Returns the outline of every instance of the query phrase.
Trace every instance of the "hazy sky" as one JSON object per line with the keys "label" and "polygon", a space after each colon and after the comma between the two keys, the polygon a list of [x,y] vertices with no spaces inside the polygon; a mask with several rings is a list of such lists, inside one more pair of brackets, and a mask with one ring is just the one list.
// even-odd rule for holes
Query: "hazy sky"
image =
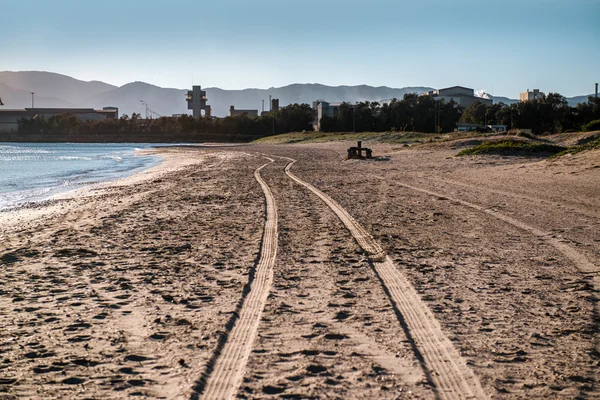
{"label": "hazy sky", "polygon": [[462,85],[513,98],[526,89],[538,88],[545,92],[553,91],[568,96],[593,93],[593,83],[600,81],[600,0],[359,0],[240,0],[214,1],[198,0],[142,1],[124,0],[113,2],[78,0],[0,0],[0,70],[43,70],[61,73],[85,80],[98,80],[117,85],[139,80],[165,87],[187,88],[194,84],[229,89],[277,87],[293,83],[321,83],[329,85],[422,86],[440,87]]}

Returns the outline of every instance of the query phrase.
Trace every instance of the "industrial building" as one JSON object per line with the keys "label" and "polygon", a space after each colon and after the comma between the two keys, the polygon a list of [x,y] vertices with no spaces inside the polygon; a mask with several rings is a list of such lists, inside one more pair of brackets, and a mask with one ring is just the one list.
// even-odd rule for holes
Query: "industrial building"
{"label": "industrial building", "polygon": [[329,117],[337,117],[339,111],[339,107],[344,103],[340,102],[332,102],[332,103],[322,100],[317,100],[313,102],[313,109],[315,112],[315,117],[316,119],[312,122],[316,130],[320,130],[321,124],[321,120],[324,116]]}
{"label": "industrial building", "polygon": [[105,107],[101,110],[86,108],[33,108],[0,110],[0,131],[12,131],[17,130],[19,121],[24,118],[28,119],[33,118],[43,118],[47,119],[53,116],[63,114],[71,114],[84,121],[108,119],[118,119],[118,108],[114,107]]}
{"label": "industrial building", "polygon": [[529,101],[542,98],[544,95],[544,93],[539,91],[539,89],[533,89],[531,92],[528,88],[526,92],[521,92],[520,95],[520,101],[522,102]]}
{"label": "industrial building", "polygon": [[234,105],[230,106],[230,116],[240,116],[245,115],[249,117],[256,117],[259,115],[258,110],[244,109],[242,109],[236,110],[234,106],[232,106]]}
{"label": "industrial building", "polygon": [[279,99],[271,99],[271,96],[269,96],[270,98],[270,107],[269,111],[264,111],[264,99],[263,102],[263,109],[261,113],[260,112],[260,116],[267,116],[272,112],[278,112],[280,107],[279,106]]}
{"label": "industrial building", "polygon": [[475,96],[474,89],[460,86],[455,86],[446,88],[439,89],[423,93],[423,95],[428,95],[433,97],[437,100],[444,100],[447,102],[453,101],[457,104],[465,108],[467,108],[477,101],[485,105],[492,105],[492,99]]}
{"label": "industrial building", "polygon": [[274,112],[278,112],[279,110],[279,99],[272,99],[271,102],[271,111]]}
{"label": "industrial building", "polygon": [[211,107],[207,103],[206,91],[201,90],[201,86],[193,86],[193,90],[187,92],[187,98],[188,110],[192,110],[192,114],[194,118],[202,117],[202,111],[205,112],[204,116],[209,117],[211,116]]}

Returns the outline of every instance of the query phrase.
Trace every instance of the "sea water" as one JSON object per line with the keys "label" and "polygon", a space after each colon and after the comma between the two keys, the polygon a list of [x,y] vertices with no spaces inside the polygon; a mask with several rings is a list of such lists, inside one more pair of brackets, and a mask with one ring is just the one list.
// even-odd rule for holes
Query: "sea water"
{"label": "sea water", "polygon": [[106,144],[0,143],[0,211],[20,206],[26,203],[44,200],[58,193],[71,190],[94,183],[122,178],[150,167],[160,162],[160,158],[156,156],[136,154],[136,150],[152,147],[147,144]]}

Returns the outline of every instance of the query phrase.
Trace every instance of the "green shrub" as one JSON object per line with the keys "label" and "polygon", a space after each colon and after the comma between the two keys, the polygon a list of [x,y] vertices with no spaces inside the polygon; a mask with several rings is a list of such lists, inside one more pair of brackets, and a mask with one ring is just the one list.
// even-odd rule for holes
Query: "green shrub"
{"label": "green shrub", "polygon": [[511,139],[506,139],[504,140],[486,142],[476,146],[463,150],[456,155],[459,156],[485,154],[516,155],[538,155],[555,154],[565,150],[565,147],[543,143],[528,142]]}
{"label": "green shrub", "polygon": [[582,145],[570,147],[552,156],[551,158],[555,158],[563,156],[567,154],[576,154],[583,151],[591,150],[596,149],[600,149],[600,137],[594,140],[583,144]]}
{"label": "green shrub", "polygon": [[590,122],[587,124],[583,125],[582,129],[584,132],[595,131],[600,130],[600,119],[598,120],[594,120]]}
{"label": "green shrub", "polygon": [[530,132],[526,131],[519,130],[515,132],[514,135],[519,137],[523,137],[534,140],[538,139],[536,135]]}

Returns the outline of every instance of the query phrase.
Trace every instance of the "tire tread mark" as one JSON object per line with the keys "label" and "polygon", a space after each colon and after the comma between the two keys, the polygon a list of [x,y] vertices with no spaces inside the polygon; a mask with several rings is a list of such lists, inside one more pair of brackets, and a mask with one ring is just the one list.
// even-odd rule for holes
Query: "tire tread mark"
{"label": "tire tread mark", "polygon": [[[551,234],[512,217],[474,203],[452,197],[422,188],[395,181],[394,184],[409,189],[440,198],[444,198],[457,204],[485,213],[542,239],[564,255],[565,257],[573,262],[576,269],[582,273],[589,276],[595,291],[596,292],[600,291],[600,268],[594,264],[583,254],[571,246],[562,242],[551,235]],[[597,320],[600,315],[600,304],[594,294],[593,298],[595,319]],[[596,335],[592,346],[594,352],[600,354],[600,335]],[[385,180],[385,178],[377,175],[370,175],[381,180]],[[596,331],[599,325],[596,323]]]}
{"label": "tire tread mark", "polygon": [[277,253],[277,210],[274,197],[269,187],[260,176],[260,171],[275,160],[266,157],[269,162],[256,169],[254,175],[265,195],[266,201],[266,214],[260,256],[249,291],[238,314],[238,318],[233,326],[221,351],[215,361],[211,372],[206,379],[205,385],[201,388],[202,398],[209,399],[228,399],[233,398],[242,382],[243,375],[256,335],[261,316],[269,293],[273,278],[273,268]]}
{"label": "tire tread mark", "polygon": [[341,220],[359,244],[369,255],[375,269],[390,296],[392,302],[402,315],[408,328],[422,355],[427,368],[433,370],[431,377],[435,386],[436,396],[440,399],[488,399],[481,386],[480,382],[443,332],[440,324],[405,276],[401,273],[370,234],[342,207],[330,197],[312,185],[295,176],[290,170],[295,160],[286,157],[290,162],[285,169],[286,174],[293,180],[311,191],[324,201]]}

